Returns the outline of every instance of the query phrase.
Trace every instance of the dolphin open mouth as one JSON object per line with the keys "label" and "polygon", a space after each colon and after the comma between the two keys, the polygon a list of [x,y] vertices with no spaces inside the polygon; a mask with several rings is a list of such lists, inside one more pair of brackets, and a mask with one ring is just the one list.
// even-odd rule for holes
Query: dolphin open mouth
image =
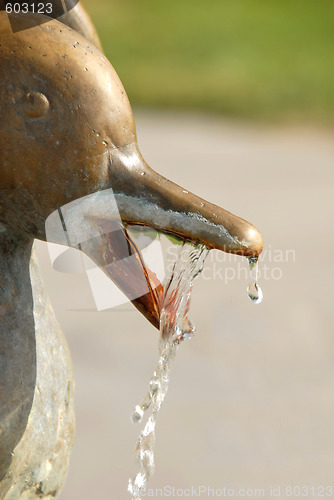
{"label": "dolphin open mouth", "polygon": [[46,222],[46,236],[48,241],[62,244],[80,249],[105,273],[133,304],[155,327],[159,329],[162,300],[164,289],[156,274],[146,266],[141,249],[132,236],[129,228],[135,225],[153,228],[158,232],[172,234],[182,239],[202,244],[209,248],[214,248],[248,257],[257,257],[262,250],[262,237],[253,225],[229,212],[200,198],[158,174],[145,163],[135,143],[125,147],[112,149],[109,154],[112,171],[107,188],[71,202],[49,216]]}
{"label": "dolphin open mouth", "polygon": [[48,217],[46,224],[46,235],[49,242],[61,243],[82,250],[109,277],[134,305],[155,327],[159,328],[163,286],[154,272],[146,266],[141,249],[132,236],[129,228],[134,225],[152,228],[159,232],[172,234],[179,238],[227,252],[253,258],[257,258],[262,249],[262,238],[258,230],[250,223],[227,211],[200,198],[158,174],[147,165],[141,155],[136,142],[126,146],[109,150],[110,176],[107,185],[101,190],[69,203]]}

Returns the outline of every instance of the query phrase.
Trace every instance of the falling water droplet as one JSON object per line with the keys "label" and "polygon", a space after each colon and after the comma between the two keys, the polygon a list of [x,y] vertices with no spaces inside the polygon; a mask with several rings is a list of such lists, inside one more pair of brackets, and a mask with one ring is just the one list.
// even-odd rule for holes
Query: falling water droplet
{"label": "falling water droplet", "polygon": [[258,283],[254,282],[249,285],[247,289],[248,296],[249,298],[252,302],[257,304],[262,302],[263,298],[263,293]]}
{"label": "falling water droplet", "polygon": [[194,336],[194,332],[188,332],[181,334],[181,336],[176,339],[176,342],[181,342],[185,340],[189,340]]}
{"label": "falling water droplet", "polygon": [[160,387],[160,383],[158,378],[157,376],[153,376],[150,382],[149,386],[149,390],[151,397],[158,391]]}
{"label": "falling water droplet", "polygon": [[140,423],[142,419],[144,412],[141,406],[137,405],[136,406],[131,416],[131,419],[133,423]]}
{"label": "falling water droplet", "polygon": [[247,289],[247,293],[249,298],[253,303],[258,304],[262,302],[263,298],[263,293],[261,288],[258,283],[258,258],[256,257],[250,257],[249,259],[248,257],[250,272],[251,270],[251,276],[252,282],[248,285]]}

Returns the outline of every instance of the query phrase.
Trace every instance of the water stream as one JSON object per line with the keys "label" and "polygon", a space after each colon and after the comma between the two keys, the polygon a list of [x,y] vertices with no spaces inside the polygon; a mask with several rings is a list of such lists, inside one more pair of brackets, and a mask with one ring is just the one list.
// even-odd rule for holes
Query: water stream
{"label": "water stream", "polygon": [[[147,411],[149,415],[137,441],[136,450],[136,459],[139,470],[133,479],[129,479],[128,491],[133,499],[139,500],[145,489],[148,481],[154,471],[155,462],[154,455],[155,433],[157,418],[168,389],[170,371],[173,359],[181,342],[186,339],[190,339],[195,334],[195,328],[188,316],[192,288],[194,279],[200,274],[209,251],[207,247],[201,244],[195,245],[189,242],[184,242],[179,247],[179,252],[171,272],[165,279],[163,285],[163,293],[161,306],[159,348],[159,358],[157,367],[149,383],[149,389],[142,402],[135,407],[131,417],[133,423],[140,423]],[[258,283],[258,258],[248,258],[251,275],[251,282],[247,289],[248,296],[253,303],[261,303],[263,296],[262,291]]]}
{"label": "water stream", "polygon": [[193,281],[200,273],[209,250],[203,245],[194,245],[186,241],[179,247],[179,254],[174,264],[171,274],[165,279],[160,320],[159,357],[158,364],[149,384],[149,390],[142,403],[136,406],[132,415],[132,422],[137,423],[141,422],[145,411],[150,410],[150,414],[138,439],[136,449],[136,455],[139,471],[133,479],[129,481],[128,489],[133,499],[139,499],[145,488],[148,480],[154,472],[154,454],[155,432],[157,417],[167,392],[171,365],[179,345],[183,340],[191,338],[195,332],[195,328],[188,316],[191,292]]}
{"label": "water stream", "polygon": [[263,298],[263,293],[261,288],[258,282],[259,271],[258,266],[258,257],[252,257],[248,259],[251,276],[251,281],[247,289],[247,293],[249,298],[253,303],[258,304],[262,302]]}

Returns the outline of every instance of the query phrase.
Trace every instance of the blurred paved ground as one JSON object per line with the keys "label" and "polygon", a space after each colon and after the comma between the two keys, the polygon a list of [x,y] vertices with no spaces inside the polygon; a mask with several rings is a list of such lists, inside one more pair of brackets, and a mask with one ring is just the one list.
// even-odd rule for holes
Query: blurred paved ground
{"label": "blurred paved ground", "polygon": [[[289,498],[283,489],[288,485],[311,486],[334,485],[334,333],[333,329],[334,243],[334,136],[327,132],[308,129],[276,129],[237,124],[203,116],[136,112],[135,117],[142,154],[152,167],[188,189],[251,221],[263,232],[266,250],[261,266],[264,301],[260,306],[251,304],[246,295],[246,266],[242,259],[232,263],[221,253],[211,252],[203,276],[195,285],[191,315],[197,325],[198,336],[180,347],[174,366],[170,388],[157,429],[156,457],[157,469],[150,488],[204,486],[214,488],[265,488],[265,498],[270,498],[270,486],[281,486],[280,498]],[[139,429],[132,425],[129,418],[132,408],[143,396],[157,360],[157,333],[130,305],[100,313],[75,309],[93,308],[89,286],[84,276],[59,274],[49,267],[44,247],[39,246],[43,269],[57,314],[71,346],[76,379],[77,434],[68,479],[60,500],[126,499],[127,478],[136,472],[133,451]],[[212,490],[210,495],[203,493],[200,498],[213,498]],[[304,497],[315,498],[314,494],[310,490]]]}

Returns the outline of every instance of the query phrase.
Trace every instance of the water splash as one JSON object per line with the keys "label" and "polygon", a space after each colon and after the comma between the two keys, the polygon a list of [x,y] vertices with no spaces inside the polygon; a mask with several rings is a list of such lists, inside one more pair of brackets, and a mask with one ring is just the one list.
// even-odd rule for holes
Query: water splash
{"label": "water splash", "polygon": [[262,302],[263,298],[263,293],[261,288],[258,283],[258,259],[257,257],[253,257],[248,259],[249,263],[249,267],[251,272],[251,276],[252,282],[248,285],[247,289],[247,293],[249,298],[253,303],[258,304]]}
{"label": "water splash", "polygon": [[138,439],[136,449],[136,455],[139,471],[135,477],[129,480],[128,490],[133,499],[139,500],[146,487],[147,482],[154,472],[154,454],[155,432],[157,417],[166,395],[168,388],[171,365],[179,345],[183,340],[191,338],[195,332],[195,328],[188,316],[193,281],[200,273],[203,267],[205,259],[209,251],[204,245],[194,245],[189,242],[185,242],[180,246],[178,257],[174,264],[172,271],[165,281],[160,320],[159,359],[157,367],[150,381],[148,392],[140,405],[136,406],[132,415],[132,422],[137,423],[141,422],[145,411],[150,408],[151,413]]}

